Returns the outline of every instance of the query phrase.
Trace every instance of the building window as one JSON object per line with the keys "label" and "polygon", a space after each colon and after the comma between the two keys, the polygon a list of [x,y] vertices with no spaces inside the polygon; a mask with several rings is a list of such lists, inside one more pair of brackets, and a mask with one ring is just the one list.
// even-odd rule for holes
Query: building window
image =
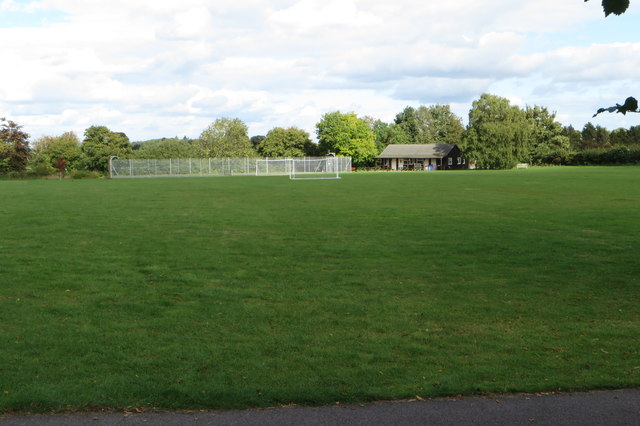
{"label": "building window", "polygon": [[448,164],[449,166],[453,165],[453,159],[454,158],[450,157],[448,159]]}
{"label": "building window", "polygon": [[459,157],[457,157],[457,164],[459,165],[463,164],[461,162],[461,158]]}

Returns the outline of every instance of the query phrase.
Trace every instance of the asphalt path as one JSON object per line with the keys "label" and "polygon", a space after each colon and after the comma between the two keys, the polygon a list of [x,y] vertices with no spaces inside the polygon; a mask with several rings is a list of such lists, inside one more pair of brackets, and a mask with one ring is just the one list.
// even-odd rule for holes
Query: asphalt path
{"label": "asphalt path", "polygon": [[264,409],[224,411],[138,413],[89,413],[58,415],[14,416],[0,416],[0,425],[5,426],[63,426],[97,425],[101,426],[164,425],[294,425],[298,426],[313,425],[531,425],[578,425],[582,426],[601,425],[605,426],[616,425],[640,426],[640,389],[578,393],[526,394],[487,397],[473,397],[384,402],[362,405],[336,405],[320,407],[308,407],[292,406]]}

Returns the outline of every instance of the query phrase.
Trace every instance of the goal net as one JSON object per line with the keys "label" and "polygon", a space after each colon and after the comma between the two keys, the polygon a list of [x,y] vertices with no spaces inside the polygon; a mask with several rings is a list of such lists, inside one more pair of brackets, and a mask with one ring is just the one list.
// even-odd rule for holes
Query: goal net
{"label": "goal net", "polygon": [[317,179],[340,179],[340,174],[341,170],[339,162],[339,157],[325,157],[327,158],[291,159],[291,168],[290,179],[294,180]]}
{"label": "goal net", "polygon": [[267,158],[265,159],[257,159],[255,172],[256,176],[289,176],[291,173],[292,163],[292,159],[271,159]]}

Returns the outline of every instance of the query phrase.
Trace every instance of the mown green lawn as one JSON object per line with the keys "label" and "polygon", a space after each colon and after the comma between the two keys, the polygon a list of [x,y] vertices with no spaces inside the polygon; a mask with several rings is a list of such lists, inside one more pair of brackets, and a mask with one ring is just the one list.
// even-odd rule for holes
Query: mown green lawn
{"label": "mown green lawn", "polygon": [[581,168],[415,173],[354,173],[338,181],[291,181],[284,177],[250,177],[181,179],[0,181],[0,412],[140,407],[179,409],[260,407],[291,403],[314,404],[465,394],[638,387],[640,378],[640,167]]}

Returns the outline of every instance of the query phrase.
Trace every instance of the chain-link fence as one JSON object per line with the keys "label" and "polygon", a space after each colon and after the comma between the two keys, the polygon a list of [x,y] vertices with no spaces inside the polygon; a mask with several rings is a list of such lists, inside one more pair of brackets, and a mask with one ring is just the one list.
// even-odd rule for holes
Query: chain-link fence
{"label": "chain-link fence", "polygon": [[299,158],[217,158],[167,159],[125,159],[111,158],[109,166],[109,175],[113,178],[160,177],[215,176],[230,176],[243,175],[266,176],[282,176],[286,175],[293,177],[303,174],[311,176],[315,173],[342,173],[351,171],[351,157],[303,157]]}

